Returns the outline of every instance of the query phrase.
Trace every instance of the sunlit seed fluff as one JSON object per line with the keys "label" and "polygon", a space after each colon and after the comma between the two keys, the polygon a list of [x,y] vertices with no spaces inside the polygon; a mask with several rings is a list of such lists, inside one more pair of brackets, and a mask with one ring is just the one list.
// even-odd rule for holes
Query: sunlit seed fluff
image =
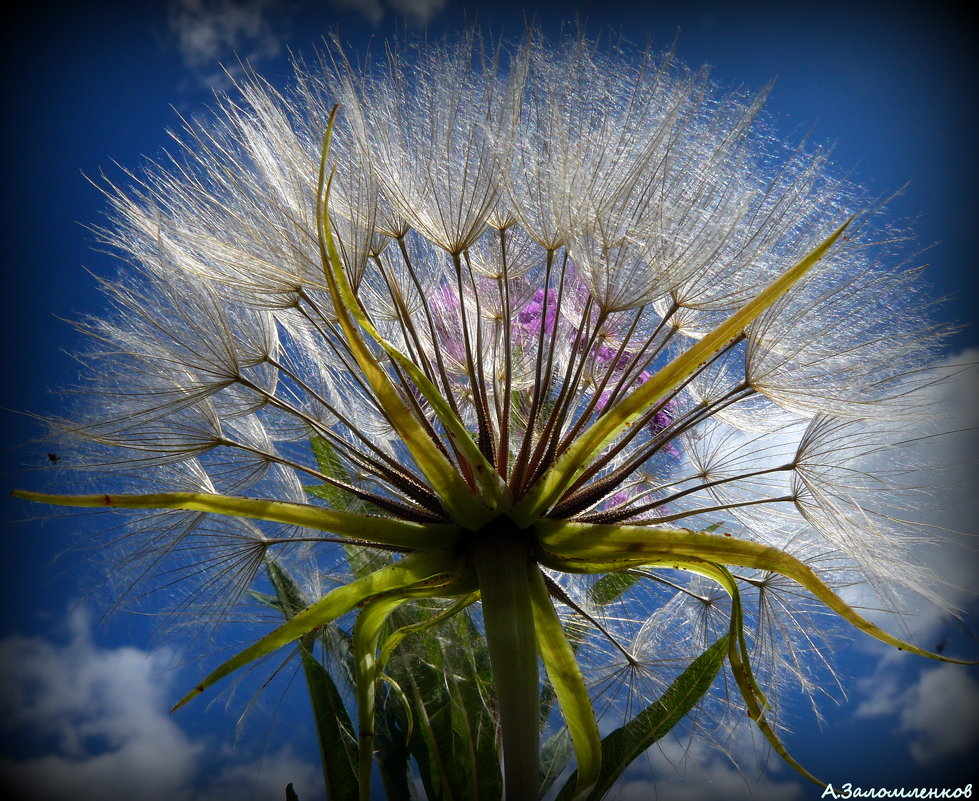
{"label": "sunlit seed fluff", "polygon": [[[324,178],[330,182],[330,234],[371,335],[363,341],[413,420],[470,487],[484,486],[422,384],[434,386],[517,505],[584,433],[856,214],[846,234],[798,285],[611,438],[544,512],[549,519],[723,532],[795,554],[832,584],[900,582],[932,596],[907,558],[908,533],[885,462],[901,450],[904,426],[930,423],[916,389],[935,377],[927,369],[941,341],[916,299],[917,274],[897,268],[859,192],[835,175],[820,153],[782,145],[764,132],[760,96],[721,94],[706,76],[665,57],[601,46],[581,36],[495,47],[471,32],[454,43],[405,43],[362,67],[336,45],[312,67],[298,66],[296,87],[282,95],[252,76],[203,123],[188,123],[175,157],[108,191],[113,217],[101,234],[128,264],[105,288],[114,311],[81,327],[91,338],[84,389],[95,401],[54,427],[83,446],[73,464],[101,475],[113,491],[203,491],[286,500],[418,521],[446,522],[451,511],[403,440],[393,417],[361,366],[324,267],[317,213],[321,144],[334,104],[340,107]],[[594,602],[596,578],[547,573],[572,603],[560,611],[582,629],[580,648],[600,707],[645,705],[724,629],[731,601],[706,579],[656,566],[608,608]],[[299,527],[209,519],[206,532],[199,515],[154,512],[120,542],[130,553],[134,582],[171,555],[199,580],[196,614],[238,598],[268,550],[287,560],[290,537],[310,586],[329,585],[343,555],[334,544],[311,545]],[[818,644],[810,622],[815,602],[764,570],[736,569],[762,679],[817,692],[808,668]],[[403,354],[426,380],[414,380],[390,351]],[[710,707],[707,718],[723,718],[730,706]]]}

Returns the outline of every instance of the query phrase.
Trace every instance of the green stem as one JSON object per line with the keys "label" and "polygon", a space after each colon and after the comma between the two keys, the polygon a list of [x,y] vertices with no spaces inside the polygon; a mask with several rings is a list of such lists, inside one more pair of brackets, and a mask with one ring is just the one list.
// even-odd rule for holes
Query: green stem
{"label": "green stem", "polygon": [[508,521],[495,521],[474,536],[471,552],[479,583],[486,636],[499,709],[503,751],[505,798],[509,801],[523,801],[537,798],[539,787],[539,719],[540,709],[538,656],[529,579],[530,553],[518,530]]}

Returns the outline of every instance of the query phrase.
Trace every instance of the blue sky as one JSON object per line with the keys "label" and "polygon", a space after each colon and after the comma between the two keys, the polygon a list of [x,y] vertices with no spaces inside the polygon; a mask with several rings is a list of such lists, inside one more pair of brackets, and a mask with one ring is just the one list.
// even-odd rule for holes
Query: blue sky
{"label": "blue sky", "polygon": [[[438,34],[475,19],[492,31],[518,35],[529,16],[551,34],[576,11],[595,33],[611,26],[639,44],[676,45],[680,58],[692,66],[708,63],[717,82],[757,89],[776,79],[767,110],[780,137],[834,144],[834,162],[878,196],[906,187],[890,205],[894,218],[909,220],[925,253],[933,294],[951,297],[940,310],[945,319],[967,324],[975,317],[976,183],[976,62],[969,22],[942,4],[621,2],[463,4],[454,0],[177,0],[137,4],[101,3],[21,10],[7,23],[4,47],[4,263],[5,409],[46,414],[59,409],[51,390],[73,380],[71,319],[99,310],[102,302],[85,267],[105,275],[115,270],[84,226],[100,224],[103,198],[85,177],[121,176],[119,165],[134,167],[168,146],[167,129],[179,128],[178,113],[193,116],[228,82],[218,64],[234,69],[236,52],[277,85],[286,80],[289,49],[306,54],[334,27],[354,47],[388,34],[400,19]],[[65,547],[87,524],[68,518],[23,522],[32,510],[4,498],[3,618],[0,630],[0,774],[42,776],[56,788],[94,787],[92,798],[110,797],[114,781],[133,798],[276,798],[287,780],[311,788],[301,798],[315,798],[316,767],[310,727],[296,693],[287,693],[279,710],[268,694],[235,741],[235,722],[249,696],[170,718],[165,711],[197,674],[193,665],[182,665],[142,618],[120,616],[102,624],[99,598],[84,599],[98,577]],[[792,748],[801,761],[837,785],[957,787],[969,781],[970,754],[979,744],[979,674],[925,663],[856,640],[837,655],[850,692],[845,702],[826,705],[821,731],[806,708],[794,709]],[[659,781],[662,799],[737,798],[806,799],[820,796],[774,760],[742,777],[716,755],[695,751],[683,782]],[[42,486],[43,479],[24,469],[45,464],[47,448],[29,443],[40,431],[26,416],[3,412],[4,485]],[[948,653],[977,652],[974,603],[964,625],[923,613],[909,625],[926,647],[943,641]],[[957,488],[942,524],[976,532],[971,485]],[[973,325],[951,339],[949,357],[976,361],[979,333]],[[975,587],[974,560],[950,557],[939,565],[961,583]],[[974,370],[948,403],[950,414],[973,410]],[[648,798],[648,768],[644,763],[622,798]],[[974,461],[974,431],[946,449]],[[681,743],[651,757],[657,771],[680,754]],[[123,688],[108,700],[105,686]]]}

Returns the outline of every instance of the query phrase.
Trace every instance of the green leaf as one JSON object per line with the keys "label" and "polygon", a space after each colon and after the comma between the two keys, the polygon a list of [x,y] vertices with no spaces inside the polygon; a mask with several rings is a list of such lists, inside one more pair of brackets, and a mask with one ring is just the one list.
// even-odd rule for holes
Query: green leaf
{"label": "green leaf", "polygon": [[[314,657],[312,650],[316,634],[308,634],[299,639],[299,651],[316,726],[325,786],[330,801],[356,801],[358,789],[356,770],[356,740],[351,722],[341,695],[332,678],[322,663]],[[266,560],[266,572],[276,592],[276,603],[288,621],[307,606],[301,590],[288,573],[275,560]]]}
{"label": "green leaf", "polygon": [[[306,492],[324,501],[332,508],[351,513],[366,513],[383,517],[389,516],[386,512],[373,504],[353,495],[341,487],[328,483],[303,487]],[[334,447],[323,437],[315,435],[310,438],[311,447],[317,462],[318,471],[345,484],[350,485],[350,476]],[[355,577],[361,577],[377,567],[377,560],[383,557],[375,551],[367,553],[358,545],[343,545],[347,561],[347,565]]]}
{"label": "green leaf", "polygon": [[[320,436],[313,436],[310,440],[311,447],[320,473],[341,481],[346,478],[346,471],[335,450],[326,439]],[[332,508],[344,511],[348,511],[357,499],[348,492],[334,484],[325,483],[318,485],[305,486],[303,490],[323,500]]]}
{"label": "green leaf", "polygon": [[551,508],[604,447],[637,421],[660,400],[689,378],[706,362],[738,336],[792,287],[825,255],[851,222],[851,218],[802,259],[764,289],[753,299],[681,354],[608,410],[583,431],[515,507],[514,520],[521,526],[529,525]]}
{"label": "green leaf", "polygon": [[[654,743],[665,735],[686,716],[708,691],[721,667],[728,650],[728,637],[726,634],[695,659],[671,685],[662,696],[639,713],[627,723],[601,740],[601,770],[597,780],[587,797],[588,801],[595,801],[603,797],[632,762]],[[574,794],[577,775],[573,774],[562,788],[555,801],[569,801]]]}
{"label": "green leaf", "polygon": [[[376,739],[380,772],[388,797],[405,801],[418,795],[413,792],[410,761],[414,756],[427,797],[435,801],[442,798],[451,798],[451,787],[441,751],[445,739],[438,735],[432,717],[449,705],[444,678],[446,673],[437,637],[424,635],[412,641],[412,655],[404,669],[400,653],[388,668],[388,674],[404,689],[412,706],[411,721],[402,718],[390,704],[380,704]],[[393,612],[392,621],[398,627],[412,626],[424,621],[425,614],[415,605],[406,605]]]}
{"label": "green leaf", "polygon": [[[461,801],[496,801],[502,796],[503,786],[499,754],[499,726],[491,696],[493,684],[487,641],[465,611],[446,622],[449,631],[422,638],[423,651],[419,654],[425,666],[417,685],[420,691],[417,700],[424,708],[435,750],[431,756],[440,773],[440,784],[426,783],[428,798]],[[418,674],[418,657],[399,660],[401,669],[413,677]]]}
{"label": "green leaf", "polygon": [[353,726],[343,702],[343,698],[331,676],[324,666],[312,653],[311,646],[314,638],[308,634],[299,643],[301,661],[308,690],[318,737],[326,789],[331,801],[354,801],[357,797],[357,780],[354,755],[355,745]]}
{"label": "green leaf", "polygon": [[[345,481],[349,479],[347,471],[335,448],[323,437],[318,435],[313,435],[310,439],[310,445],[317,463],[317,467],[320,472],[333,478]],[[344,498],[350,498],[349,493],[343,493]]]}
{"label": "green leaf", "polygon": [[[303,487],[305,492],[325,502],[333,509],[347,512],[366,513],[387,516],[377,506],[359,498],[343,488],[334,484],[324,482],[317,485],[308,485]],[[324,438],[314,434],[310,439],[310,445],[317,463],[317,468],[320,473],[346,484],[350,484],[350,476],[334,447]]]}
{"label": "green leaf", "polygon": [[375,704],[379,671],[376,662],[376,650],[382,627],[392,612],[399,606],[407,602],[411,597],[398,594],[382,596],[366,605],[358,615],[353,634],[357,700],[359,724],[358,741],[359,760],[358,777],[361,801],[369,801],[374,748]]}
{"label": "green leaf", "polygon": [[411,734],[401,728],[400,722],[394,705],[385,703],[380,705],[377,711],[376,756],[379,772],[384,788],[384,797],[390,801],[410,801],[418,797],[413,788],[411,757],[408,744]]}
{"label": "green leaf", "polygon": [[[477,679],[470,675],[453,672],[449,674],[448,686],[449,712],[454,757],[451,770],[456,788],[455,798],[476,801],[483,799],[494,801],[502,796],[503,787],[498,744],[499,726],[488,698],[488,688],[492,682],[487,676]],[[458,662],[450,658],[447,662],[450,667]],[[484,656],[487,662],[486,672],[488,673],[488,652]]]}
{"label": "green leaf", "polygon": [[617,599],[640,579],[640,575],[622,572],[612,572],[603,576],[590,587],[588,591],[589,601],[598,606],[605,606]]}
{"label": "green leaf", "polygon": [[414,623],[402,626],[386,638],[382,647],[377,661],[378,670],[383,670],[395,649],[407,636],[425,631],[460,612],[474,603],[479,597],[477,591],[462,596],[449,606],[443,610]]}
{"label": "green leaf", "polygon": [[451,702],[445,686],[438,676],[439,668],[437,664],[421,663],[416,675],[408,674],[415,711],[416,723],[415,731],[410,741],[410,752],[418,764],[420,776],[428,798],[439,801],[453,799],[456,783],[452,780],[454,761],[452,757],[454,750],[453,732],[448,711]]}
{"label": "green leaf", "polygon": [[295,616],[309,605],[299,586],[277,561],[267,558],[265,562],[266,574],[275,591],[275,605],[283,614],[287,620]]}
{"label": "green leaf", "polygon": [[545,797],[570,760],[573,750],[570,736],[566,729],[562,729],[543,741],[541,749],[541,765],[540,796]]}
{"label": "green leaf", "polygon": [[275,609],[280,612],[283,611],[281,603],[278,597],[270,594],[251,589],[246,592],[250,598],[258,603]]}

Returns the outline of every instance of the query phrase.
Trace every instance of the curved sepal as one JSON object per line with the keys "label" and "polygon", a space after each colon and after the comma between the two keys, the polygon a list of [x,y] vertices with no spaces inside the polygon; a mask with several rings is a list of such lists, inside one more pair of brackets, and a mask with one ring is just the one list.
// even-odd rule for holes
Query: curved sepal
{"label": "curved sepal", "polygon": [[410,585],[452,572],[452,557],[442,553],[419,552],[405,557],[399,561],[333,590],[282,625],[218,667],[175,705],[171,711],[178,709],[221,679],[245,665],[297,640],[311,631],[347,613],[360,604],[376,596],[402,589]]}
{"label": "curved sepal", "polygon": [[[460,473],[436,445],[397,389],[386,371],[368,347],[360,333],[362,327],[403,367],[411,362],[382,338],[367,318],[348,281],[333,235],[329,217],[330,180],[326,176],[330,142],[336,113],[334,108],[324,139],[320,166],[317,211],[317,226],[324,273],[340,326],[352,354],[374,394],[389,423],[394,427],[420,469],[454,520],[470,522],[477,525],[490,519],[496,510],[496,504],[488,504],[470,488]],[[471,441],[462,424],[442,399],[442,404],[432,407],[441,415],[448,413],[443,423],[460,448],[473,447],[463,451],[469,459],[469,450],[474,450],[481,460],[472,466],[494,492],[489,498],[499,500],[497,485],[490,479],[493,472],[486,461]],[[419,388],[433,393],[438,398],[442,397],[434,386],[419,384]],[[424,379],[424,375],[415,367],[411,371]]]}
{"label": "curved sepal", "polygon": [[824,788],[827,784],[816,777],[799,763],[788,751],[769,722],[766,714],[769,704],[755,678],[751,666],[750,655],[744,632],[744,614],[737,582],[729,571],[721,565],[706,563],[680,564],[681,568],[711,578],[723,587],[730,597],[732,602],[728,648],[728,657],[736,684],[745,703],[749,715],[773,749],[784,761],[801,775]]}
{"label": "curved sepal", "polygon": [[733,537],[689,530],[630,525],[594,524],[542,519],[534,525],[538,533],[539,559],[543,565],[570,572],[594,573],[653,565],[670,567],[680,562],[707,562],[753,568],[778,573],[796,582],[843,619],[865,633],[893,647],[936,660],[960,664],[978,664],[972,660],[961,660],[928,651],[895,637],[860,615],[819,578],[815,571],[799,559],[775,547]]}
{"label": "curved sepal", "polygon": [[584,793],[598,780],[602,761],[602,749],[593,707],[573,649],[566,635],[552,603],[540,569],[533,562],[529,568],[530,597],[540,655],[571,737],[577,762],[576,795]]}
{"label": "curved sepal", "polygon": [[450,547],[461,530],[453,524],[406,521],[388,517],[382,517],[345,512],[318,506],[266,499],[240,497],[198,492],[184,492],[133,494],[60,495],[14,490],[12,496],[28,500],[70,507],[136,509],[166,509],[196,511],[294,525],[328,532],[386,546],[416,550],[425,550]]}

